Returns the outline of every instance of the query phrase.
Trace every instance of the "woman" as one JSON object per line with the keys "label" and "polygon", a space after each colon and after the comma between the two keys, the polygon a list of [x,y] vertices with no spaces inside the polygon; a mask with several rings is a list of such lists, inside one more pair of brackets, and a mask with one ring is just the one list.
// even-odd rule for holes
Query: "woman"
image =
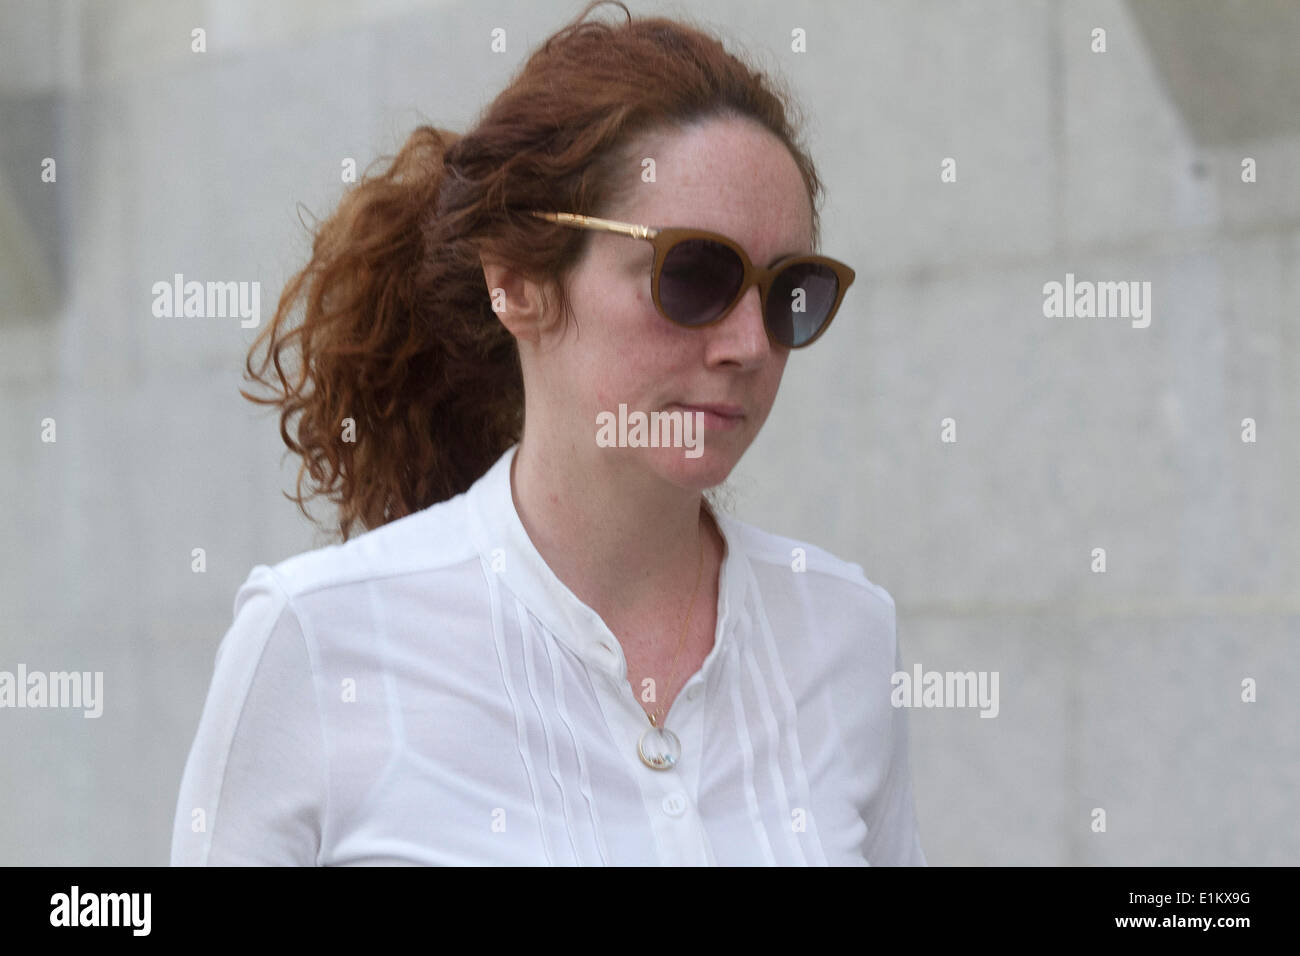
{"label": "woman", "polygon": [[[296,501],[305,477],[339,503],[342,543],[254,569],[240,591],[181,788],[173,839],[173,864],[827,865],[924,864],[913,813],[904,711],[889,707],[890,676],[899,667],[893,599],[855,566],[812,546],[768,534],[714,510],[703,493],[724,481],[768,417],[789,353],[824,334],[854,274],[846,265],[817,256],[819,177],[792,134],[783,98],[711,37],[668,20],[587,21],[591,8],[546,43],[465,137],[419,128],[382,175],[362,180],[318,233],[309,265],[291,282],[253,351],[267,347],[256,381],[273,365],[278,405],[285,442],[304,459]],[[289,330],[286,316],[301,299],[305,321]]]}

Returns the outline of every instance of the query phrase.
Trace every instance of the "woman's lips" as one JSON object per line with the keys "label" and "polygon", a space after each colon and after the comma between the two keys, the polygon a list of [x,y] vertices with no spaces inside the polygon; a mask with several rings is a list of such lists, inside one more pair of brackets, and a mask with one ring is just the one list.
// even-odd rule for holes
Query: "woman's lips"
{"label": "woman's lips", "polygon": [[741,406],[725,404],[693,404],[675,403],[669,408],[676,408],[688,413],[701,413],[704,427],[714,430],[725,430],[739,427],[745,416]]}

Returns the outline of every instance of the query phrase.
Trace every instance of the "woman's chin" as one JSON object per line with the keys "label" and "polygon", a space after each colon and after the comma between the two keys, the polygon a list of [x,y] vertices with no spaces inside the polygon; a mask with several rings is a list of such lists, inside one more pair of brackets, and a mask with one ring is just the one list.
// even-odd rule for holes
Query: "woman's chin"
{"label": "woman's chin", "polygon": [[720,484],[727,479],[739,459],[739,455],[724,447],[710,447],[706,444],[696,448],[670,448],[646,449],[652,468],[667,480],[681,487],[702,491]]}

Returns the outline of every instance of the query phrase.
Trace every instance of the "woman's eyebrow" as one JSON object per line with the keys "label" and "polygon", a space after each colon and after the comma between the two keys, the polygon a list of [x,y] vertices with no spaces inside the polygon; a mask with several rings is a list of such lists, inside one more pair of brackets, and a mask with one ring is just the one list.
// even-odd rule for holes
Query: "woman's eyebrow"
{"label": "woman's eyebrow", "polygon": [[815,253],[805,250],[803,251],[795,251],[782,253],[768,263],[768,268],[772,267],[778,262],[784,259],[797,256],[811,255]]}

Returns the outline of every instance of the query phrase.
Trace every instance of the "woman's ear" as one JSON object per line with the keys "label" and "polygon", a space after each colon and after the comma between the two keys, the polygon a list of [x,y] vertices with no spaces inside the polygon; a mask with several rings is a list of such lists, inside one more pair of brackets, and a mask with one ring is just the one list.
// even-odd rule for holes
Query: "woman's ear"
{"label": "woman's ear", "polygon": [[479,254],[493,310],[506,328],[519,340],[537,343],[554,320],[548,316],[547,298],[538,284],[513,267]]}

